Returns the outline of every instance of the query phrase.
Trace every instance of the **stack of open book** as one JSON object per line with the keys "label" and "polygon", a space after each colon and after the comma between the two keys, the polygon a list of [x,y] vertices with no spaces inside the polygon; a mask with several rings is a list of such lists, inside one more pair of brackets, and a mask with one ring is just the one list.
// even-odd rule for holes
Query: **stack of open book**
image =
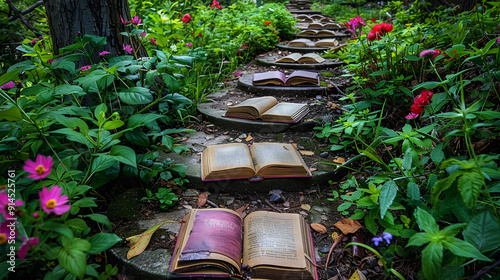
{"label": "stack of open book", "polygon": [[319,55],[315,53],[307,53],[302,55],[299,53],[291,53],[291,54],[276,60],[275,63],[293,63],[310,64],[321,63],[325,61],[327,61]]}
{"label": "stack of open book", "polygon": [[248,99],[237,105],[230,107],[226,112],[224,116],[229,117],[249,119],[262,119],[263,121],[276,122],[296,123],[306,115],[309,111],[307,104],[289,103],[279,103],[275,97],[269,96],[264,97],[260,97]]}
{"label": "stack of open book", "polygon": [[288,45],[290,46],[297,47],[334,47],[339,45],[339,42],[335,39],[334,38],[328,39],[324,39],[314,42],[309,39],[308,39],[300,38],[302,39],[297,39],[290,41]]}
{"label": "stack of open book", "polygon": [[252,84],[258,86],[268,85],[289,86],[319,86],[319,80],[318,73],[316,72],[301,70],[296,70],[287,77],[283,72],[279,71],[271,71],[254,73],[253,76]]}
{"label": "stack of open book", "polygon": [[318,30],[314,29],[309,29],[307,30],[302,31],[297,35],[308,36],[344,36],[344,34],[343,33],[339,33],[332,30],[326,30],[322,29]]}
{"label": "stack of open book", "polygon": [[278,213],[259,211],[253,212],[242,219],[240,215],[234,211],[217,207],[216,209],[194,209],[185,217],[179,234],[169,270],[174,276],[203,278],[204,277],[229,277],[239,275],[251,276],[252,279],[289,279],[314,280],[318,279],[315,263],[315,258],[313,244],[309,227],[300,214]]}

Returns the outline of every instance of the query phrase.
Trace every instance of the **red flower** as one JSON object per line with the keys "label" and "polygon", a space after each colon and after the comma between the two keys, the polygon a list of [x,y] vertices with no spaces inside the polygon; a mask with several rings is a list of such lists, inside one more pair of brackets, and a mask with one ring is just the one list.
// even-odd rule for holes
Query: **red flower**
{"label": "red flower", "polygon": [[273,22],[271,21],[265,21],[264,24],[267,25],[271,24]]}
{"label": "red flower", "polygon": [[430,101],[434,93],[428,90],[425,90],[415,98],[414,99],[414,103],[411,107],[411,113],[418,115],[423,111],[424,106],[430,105]]}
{"label": "red flower", "polygon": [[376,22],[376,19],[374,18],[371,19],[372,22]]}
{"label": "red flower", "polygon": [[190,21],[191,17],[189,14],[185,14],[182,18],[182,22],[187,23]]}
{"label": "red flower", "polygon": [[372,30],[368,33],[367,37],[369,41],[380,40],[381,38],[381,33],[379,32],[377,32],[373,30]]}
{"label": "red flower", "polygon": [[411,107],[411,112],[418,115],[419,114],[422,112],[423,108],[423,107],[416,104],[413,104]]}
{"label": "red flower", "polygon": [[388,23],[381,23],[381,29],[386,32],[389,32],[393,30],[393,25]]}

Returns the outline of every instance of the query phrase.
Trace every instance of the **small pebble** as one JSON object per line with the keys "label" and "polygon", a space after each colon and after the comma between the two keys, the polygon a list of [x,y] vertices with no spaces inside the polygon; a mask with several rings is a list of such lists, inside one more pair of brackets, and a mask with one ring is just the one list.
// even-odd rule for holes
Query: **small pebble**
{"label": "small pebble", "polygon": [[322,152],[321,154],[320,152],[320,157],[325,158],[327,158],[329,156],[329,152]]}
{"label": "small pebble", "polygon": [[233,140],[236,142],[241,143],[242,141],[243,140],[238,138]]}
{"label": "small pebble", "polygon": [[242,139],[246,139],[247,138],[247,134],[240,134],[242,135],[238,136],[238,138]]}
{"label": "small pebble", "polygon": [[166,237],[167,236],[163,235],[159,238],[164,239],[166,239]]}
{"label": "small pebble", "polygon": [[319,100],[323,99],[322,98],[322,96],[320,95],[316,95],[316,99]]}

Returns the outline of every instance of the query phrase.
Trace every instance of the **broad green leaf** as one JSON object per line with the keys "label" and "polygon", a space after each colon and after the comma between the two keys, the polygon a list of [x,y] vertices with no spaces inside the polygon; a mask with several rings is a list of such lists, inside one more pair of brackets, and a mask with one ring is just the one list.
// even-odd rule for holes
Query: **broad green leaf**
{"label": "broad green leaf", "polygon": [[105,122],[102,128],[106,130],[112,130],[120,127],[124,125],[124,122],[120,120],[111,120],[113,121],[109,121]]}
{"label": "broad green leaf", "polygon": [[63,238],[63,249],[60,249],[58,259],[61,266],[79,278],[83,278],[86,270],[87,264],[86,255],[84,252],[90,249],[91,246],[89,242],[83,239],[77,238],[71,239]]}
{"label": "broad green leaf", "polygon": [[433,148],[430,154],[430,156],[432,160],[436,165],[440,163],[441,163],[444,158],[443,147],[443,143],[441,143],[439,144]]}
{"label": "broad green leaf", "polygon": [[471,244],[455,237],[451,237],[444,240],[443,239],[443,244],[445,248],[449,249],[452,253],[458,256],[462,256],[468,258],[475,258],[479,260],[487,261],[491,261],[490,259],[485,256],[477,249]]}
{"label": "broad green leaf", "polygon": [[96,107],[94,110],[94,116],[96,119],[100,119],[99,118],[101,114],[101,112],[106,113],[108,109],[105,103],[102,103],[97,106]]}
{"label": "broad green leaf", "polygon": [[169,74],[165,73],[162,74],[162,78],[163,82],[167,85],[167,89],[168,88],[170,93],[174,93],[177,92],[180,86],[180,84],[178,80],[176,78]]}
{"label": "broad green leaf", "polygon": [[85,217],[90,219],[96,222],[104,224],[107,227],[109,231],[112,231],[112,225],[109,219],[106,215],[94,213],[95,214],[90,214],[84,215],[81,217]]}
{"label": "broad green leaf", "polygon": [[407,171],[411,169],[413,160],[411,152],[412,152],[412,149],[408,149],[405,153],[402,164],[402,167]]}
{"label": "broad green leaf", "polygon": [[97,156],[99,157],[95,158],[92,164],[91,172],[93,173],[102,171],[107,169],[111,167],[116,161],[116,159],[102,156]]}
{"label": "broad green leaf", "polygon": [[[3,84],[7,83],[11,81],[14,81],[19,80],[19,71],[12,71],[9,69],[7,73],[6,73],[1,76],[0,77],[0,85],[5,85]],[[31,64],[33,63],[30,60]]]}
{"label": "broad green leaf", "polygon": [[459,170],[452,173],[447,177],[443,179],[436,182],[432,189],[431,194],[432,201],[433,207],[436,207],[438,202],[439,202],[439,197],[443,191],[447,190],[455,180],[457,177],[467,172],[463,170]]}
{"label": "broad green leaf", "polygon": [[439,230],[439,226],[438,226],[434,217],[426,211],[421,209],[422,208],[417,208],[415,211],[415,217],[420,229],[424,231],[432,233],[437,234]]}
{"label": "broad green leaf", "polygon": [[384,218],[385,214],[388,209],[392,204],[397,194],[398,188],[396,184],[393,180],[389,180],[384,183],[384,184],[380,193],[379,201],[380,205],[380,214],[382,219]]}
{"label": "broad green leaf", "polygon": [[337,207],[337,211],[341,212],[342,211],[346,210],[353,204],[350,202],[345,202],[341,204]]}
{"label": "broad green leaf", "polygon": [[136,155],[135,151],[131,148],[126,146],[120,145],[115,145],[111,148],[110,153],[110,155],[114,156],[115,159],[125,164],[130,165],[136,167]]}
{"label": "broad green leaf", "polygon": [[475,172],[467,172],[460,177],[458,181],[458,188],[461,194],[463,200],[468,208],[472,208],[476,206],[476,203],[481,189],[484,184],[484,180],[482,176]]}
{"label": "broad green leaf", "polygon": [[74,237],[73,232],[68,226],[55,222],[51,221],[47,221],[40,225],[40,229],[42,229],[48,231],[54,231],[59,233],[69,238],[73,238]]}
{"label": "broad green leaf", "polygon": [[426,279],[441,279],[441,267],[443,256],[443,244],[440,242],[430,242],[427,246],[422,252],[422,257],[421,257],[423,272]]}
{"label": "broad green leaf", "polygon": [[129,131],[124,134],[126,139],[132,144],[135,145],[144,147],[148,147],[150,143],[149,140],[148,136],[142,131],[138,128],[137,128],[133,130],[135,131]]}
{"label": "broad green leaf", "polygon": [[80,133],[84,136],[88,135],[89,131],[89,128],[87,124],[82,119],[78,118],[64,117],[66,116],[60,115],[56,115],[56,120],[63,125],[72,130]]}
{"label": "broad green leaf", "polygon": [[100,253],[110,248],[122,240],[122,239],[115,234],[107,233],[98,233],[96,234],[87,240],[91,243],[91,247],[88,251],[89,254],[95,254]]}
{"label": "broad green leaf", "polygon": [[15,121],[19,121],[23,120],[22,115],[20,110],[17,106],[13,106],[13,105],[6,109],[2,108],[0,108],[0,120]]}
{"label": "broad green leaf", "polygon": [[54,133],[65,134],[68,140],[77,142],[86,145],[88,149],[94,148],[94,146],[92,142],[80,132],[74,131],[73,129],[69,128],[61,128],[63,129],[56,130],[51,133]]}
{"label": "broad green leaf", "polygon": [[58,86],[55,89],[55,94],[58,95],[67,95],[71,94],[76,93],[77,96],[81,96],[86,94],[80,86],[76,85],[63,84]]}
{"label": "broad green leaf", "polygon": [[413,182],[409,182],[407,185],[407,193],[408,197],[412,200],[419,200],[420,198],[420,190],[417,184]]}
{"label": "broad green leaf", "polygon": [[125,103],[131,105],[139,105],[151,103],[153,101],[153,97],[149,89],[141,87],[132,87],[123,92],[119,92],[118,95],[121,100]]}
{"label": "broad green leaf", "polygon": [[482,211],[471,218],[469,223],[463,232],[464,238],[467,242],[475,246],[482,253],[490,251],[495,249],[500,248],[500,221],[489,211]]}
{"label": "broad green leaf", "polygon": [[88,228],[88,227],[85,221],[81,219],[77,218],[73,218],[75,219],[66,220],[65,225],[77,231],[81,232]]}
{"label": "broad green leaf", "polygon": [[146,125],[146,124],[156,120],[164,116],[157,114],[149,113],[147,114],[136,114],[130,117],[127,123],[127,127],[130,128],[135,128]]}
{"label": "broad green leaf", "polygon": [[373,77],[377,76],[386,75],[390,75],[393,73],[390,71],[378,71],[368,74]]}

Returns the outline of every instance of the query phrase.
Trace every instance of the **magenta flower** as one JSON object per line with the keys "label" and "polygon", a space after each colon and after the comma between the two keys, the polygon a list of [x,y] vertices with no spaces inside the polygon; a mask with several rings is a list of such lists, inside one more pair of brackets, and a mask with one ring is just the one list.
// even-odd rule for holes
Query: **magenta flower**
{"label": "magenta flower", "polygon": [[24,170],[30,174],[27,178],[38,179],[42,179],[46,177],[46,176],[50,174],[53,163],[53,161],[51,157],[46,157],[42,155],[38,154],[34,163],[32,160],[28,159],[23,167]]}
{"label": "magenta flower", "polygon": [[14,81],[10,81],[6,83],[1,86],[0,87],[1,89],[5,90],[9,90],[15,87],[15,85]]}
{"label": "magenta flower", "polygon": [[[11,223],[7,222],[3,222],[5,223],[0,223],[0,246],[1,246],[7,243],[9,239],[11,232],[11,231],[10,227],[8,225]],[[17,235],[17,229],[14,229],[14,235],[12,238],[14,241]]]}
{"label": "magenta flower", "polygon": [[47,63],[51,63],[55,60],[52,59],[49,59],[48,58]]}
{"label": "magenta flower", "polygon": [[103,51],[99,53],[99,57],[100,56],[106,55],[111,53],[108,51]]}
{"label": "magenta flower", "polygon": [[91,66],[89,65],[88,65],[81,67],[82,72],[83,71],[86,71],[91,69]]}
{"label": "magenta flower", "polygon": [[192,45],[192,43],[186,43],[187,48],[188,47],[191,47]]}
{"label": "magenta flower", "polygon": [[131,21],[133,23],[131,24],[138,25],[141,23],[142,19],[139,19],[138,16],[134,16],[136,17],[133,17]]}
{"label": "magenta flower", "polygon": [[125,21],[121,15],[120,16],[120,17],[122,24],[128,24],[128,21]]}
{"label": "magenta flower", "polygon": [[404,117],[407,119],[413,119],[418,117],[419,115],[420,114],[416,114],[412,112],[411,112],[406,116]]}
{"label": "magenta flower", "polygon": [[31,43],[35,43],[37,41],[36,37],[35,39],[33,39],[32,38]]}
{"label": "magenta flower", "polygon": [[19,249],[18,253],[18,257],[23,260],[25,257],[30,247],[33,247],[39,244],[39,238],[37,237],[30,237],[29,239],[23,236],[21,239],[23,242]]}
{"label": "magenta flower", "polygon": [[151,37],[151,41],[154,45],[158,45],[158,44],[156,40],[157,39],[152,38]]}
{"label": "magenta flower", "polygon": [[1,191],[3,192],[0,192],[0,213],[2,213],[5,219],[12,218],[15,216],[16,209],[14,208],[16,207],[24,205],[23,201],[19,199],[12,203],[12,202],[8,195],[5,191]]}
{"label": "magenta flower", "polygon": [[71,206],[66,204],[68,201],[68,196],[64,195],[61,195],[63,189],[55,184],[50,191],[45,186],[39,194],[41,206],[44,211],[49,214],[53,212],[57,215],[61,215],[65,213],[70,210]]}
{"label": "magenta flower", "polygon": [[130,55],[133,50],[131,46],[130,45],[126,45],[126,47],[123,43],[123,49],[129,53]]}
{"label": "magenta flower", "polygon": [[500,44],[500,37],[498,37],[496,41],[496,43]]}
{"label": "magenta flower", "polygon": [[191,17],[189,14],[185,14],[182,18],[182,20],[181,18],[182,22],[187,23],[190,21]]}
{"label": "magenta flower", "polygon": [[422,57],[429,55],[433,55],[433,59],[434,58],[441,54],[442,53],[441,50],[437,50],[437,49],[435,50],[425,50],[421,52],[419,56]]}

